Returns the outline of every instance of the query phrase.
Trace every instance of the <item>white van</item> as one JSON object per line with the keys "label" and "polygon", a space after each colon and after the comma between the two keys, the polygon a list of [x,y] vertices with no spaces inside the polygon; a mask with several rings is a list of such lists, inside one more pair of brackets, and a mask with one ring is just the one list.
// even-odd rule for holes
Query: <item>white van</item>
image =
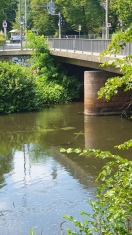
{"label": "white van", "polygon": [[10,31],[11,34],[10,43],[20,43],[21,42],[20,31],[16,29]]}
{"label": "white van", "polygon": [[17,36],[12,36],[10,39],[10,43],[20,43],[21,40],[20,35],[15,35]]}

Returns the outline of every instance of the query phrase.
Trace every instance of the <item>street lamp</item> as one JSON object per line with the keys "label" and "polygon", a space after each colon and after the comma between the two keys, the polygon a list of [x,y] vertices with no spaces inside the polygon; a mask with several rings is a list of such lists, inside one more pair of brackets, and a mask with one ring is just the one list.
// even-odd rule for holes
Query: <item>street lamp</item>
{"label": "street lamp", "polygon": [[21,0],[20,1],[20,37],[21,49],[22,51],[22,5]]}
{"label": "street lamp", "polygon": [[109,39],[109,28],[108,23],[109,25],[108,20],[108,0],[105,1],[107,2],[101,2],[100,4],[105,10],[105,39]]}
{"label": "street lamp", "polygon": [[106,0],[106,4],[105,8],[106,14],[106,39],[109,39],[109,33],[108,20],[108,0]]}
{"label": "street lamp", "polygon": [[80,23],[78,27],[79,33],[79,38],[80,40],[80,36],[81,26]]}
{"label": "street lamp", "polygon": [[27,33],[27,4],[26,0],[25,1],[25,37]]}

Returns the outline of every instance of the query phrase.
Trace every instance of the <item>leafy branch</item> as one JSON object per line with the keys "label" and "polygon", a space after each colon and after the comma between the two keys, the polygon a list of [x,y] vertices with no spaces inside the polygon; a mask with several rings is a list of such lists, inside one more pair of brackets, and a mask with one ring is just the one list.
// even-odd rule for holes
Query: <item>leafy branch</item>
{"label": "leafy branch", "polygon": [[[72,231],[69,229],[67,229],[68,235],[73,235],[81,234],[92,235],[96,234],[103,235],[109,234],[108,235],[132,235],[132,204],[131,200],[132,196],[132,162],[119,156],[120,155],[114,155],[108,151],[105,151],[90,149],[70,148],[66,149],[62,148],[59,150],[66,153],[76,153],[80,155],[94,156],[98,158],[111,160],[106,163],[101,172],[98,176],[96,180],[100,181],[100,185],[97,190],[96,195],[96,201],[89,201],[93,211],[92,215],[84,211],[80,214],[83,216],[87,216],[87,219],[84,219],[83,222],[79,222],[71,216],[67,215],[63,218],[66,218],[73,223],[78,229],[78,231]],[[116,147],[120,149],[127,149],[132,147],[132,140],[130,140]]]}

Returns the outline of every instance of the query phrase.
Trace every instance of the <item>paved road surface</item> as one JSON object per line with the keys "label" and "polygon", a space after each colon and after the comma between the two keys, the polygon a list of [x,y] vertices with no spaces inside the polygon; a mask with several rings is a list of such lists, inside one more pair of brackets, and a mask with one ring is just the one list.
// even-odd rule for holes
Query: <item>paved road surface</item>
{"label": "paved road surface", "polygon": [[4,50],[2,49],[7,50],[21,49],[21,44],[19,43],[10,43],[10,41],[6,41],[6,45],[4,47],[0,47],[0,50]]}

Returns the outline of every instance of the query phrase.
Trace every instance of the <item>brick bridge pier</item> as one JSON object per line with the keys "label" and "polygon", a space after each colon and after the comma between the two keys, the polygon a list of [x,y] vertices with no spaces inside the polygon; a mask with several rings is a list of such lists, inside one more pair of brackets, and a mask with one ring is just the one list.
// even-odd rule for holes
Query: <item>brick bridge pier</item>
{"label": "brick bridge pier", "polygon": [[104,86],[107,79],[111,77],[117,76],[117,74],[113,74],[109,72],[101,71],[85,71],[84,74],[84,113],[87,115],[115,115],[128,113],[132,113],[132,110],[130,106],[129,108],[130,98],[131,96],[132,98],[132,93],[131,91],[127,92],[123,92],[123,89],[120,89],[118,93],[114,97],[113,96],[109,102],[105,101],[105,99],[104,98],[100,99],[97,99],[98,95],[99,94],[97,94],[100,88]]}

